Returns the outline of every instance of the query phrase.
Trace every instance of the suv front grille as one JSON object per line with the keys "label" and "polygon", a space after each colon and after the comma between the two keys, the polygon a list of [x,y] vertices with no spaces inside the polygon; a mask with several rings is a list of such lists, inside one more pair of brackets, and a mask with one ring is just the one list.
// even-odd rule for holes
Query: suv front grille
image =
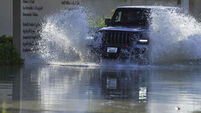
{"label": "suv front grille", "polygon": [[129,44],[130,42],[131,33],[130,32],[126,32],[114,31],[106,31],[105,33],[104,31],[103,38],[103,42],[107,43],[108,44]]}

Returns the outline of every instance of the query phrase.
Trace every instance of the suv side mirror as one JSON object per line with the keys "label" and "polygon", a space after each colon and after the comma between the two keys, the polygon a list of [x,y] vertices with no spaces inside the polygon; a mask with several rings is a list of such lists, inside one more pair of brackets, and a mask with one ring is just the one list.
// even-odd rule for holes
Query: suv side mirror
{"label": "suv side mirror", "polygon": [[105,24],[108,26],[110,26],[112,23],[111,19],[107,18],[105,20]]}

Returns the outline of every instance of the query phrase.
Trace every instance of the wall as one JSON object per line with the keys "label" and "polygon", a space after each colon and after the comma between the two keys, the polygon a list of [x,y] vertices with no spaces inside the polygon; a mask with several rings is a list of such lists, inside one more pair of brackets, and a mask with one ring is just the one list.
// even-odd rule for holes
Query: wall
{"label": "wall", "polygon": [[[86,5],[91,11],[95,11],[97,13],[95,14],[100,14],[101,16],[105,15],[109,15],[109,13],[108,11],[115,8],[119,5],[153,5],[167,5],[171,6],[176,4],[177,0],[81,0],[83,5]],[[12,30],[12,1],[16,2],[15,1],[17,0],[0,0],[0,8],[1,6],[0,15],[1,15],[0,22],[0,36],[4,34],[9,36],[13,35]],[[52,6],[54,6],[54,3],[52,3]],[[106,10],[108,13],[105,14]],[[47,1],[49,0],[45,0]],[[196,0],[198,1],[200,0]],[[104,10],[103,8],[104,6]]]}
{"label": "wall", "polygon": [[201,0],[190,0],[190,6],[189,6],[190,8],[190,12],[193,16],[197,18],[197,20],[201,21]]}
{"label": "wall", "polygon": [[11,36],[12,34],[12,0],[0,0],[0,10],[1,8],[0,13],[1,16],[0,17],[0,36],[2,35],[6,35]]}
{"label": "wall", "polygon": [[[177,2],[177,0],[102,0],[101,1],[102,4],[98,3],[100,2],[96,2],[101,0],[98,0],[83,0],[84,2],[83,4],[87,5],[91,11],[94,11],[96,8],[96,14],[100,14],[101,16],[105,15],[109,15],[109,13],[105,14],[104,14],[106,9],[106,11],[113,9],[118,5],[120,4],[125,5],[146,5],[154,5],[152,4],[158,5],[162,5],[160,4],[167,5],[175,5]],[[7,35],[12,35],[12,1],[14,0],[1,0],[0,2],[0,6],[2,10],[0,10],[0,16],[1,14],[0,23],[0,36],[4,34]],[[201,9],[200,4],[201,6],[201,0],[190,0],[190,13],[194,16],[200,20],[199,18],[201,18]],[[104,11],[103,9],[104,6]]]}
{"label": "wall", "polygon": [[126,5],[156,5],[173,6],[177,6],[177,0],[82,0],[81,3],[82,5],[86,7],[92,12],[94,13],[92,14],[97,14],[99,16],[103,16],[107,15],[106,16],[110,15],[110,12],[113,8],[114,10],[117,6]]}

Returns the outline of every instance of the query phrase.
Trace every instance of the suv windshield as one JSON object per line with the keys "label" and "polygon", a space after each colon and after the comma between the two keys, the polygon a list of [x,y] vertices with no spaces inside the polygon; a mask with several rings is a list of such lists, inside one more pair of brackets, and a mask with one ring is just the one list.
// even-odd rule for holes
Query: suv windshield
{"label": "suv windshield", "polygon": [[149,19],[147,18],[149,18],[149,14],[150,10],[149,9],[135,8],[121,8],[117,9],[113,17],[112,18],[112,25],[117,26],[139,26],[144,27],[148,26]]}

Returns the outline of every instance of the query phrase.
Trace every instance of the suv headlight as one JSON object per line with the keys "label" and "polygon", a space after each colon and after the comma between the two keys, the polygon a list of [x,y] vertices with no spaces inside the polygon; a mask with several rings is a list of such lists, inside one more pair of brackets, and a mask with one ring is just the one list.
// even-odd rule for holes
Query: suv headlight
{"label": "suv headlight", "polygon": [[148,44],[149,42],[149,40],[147,39],[140,39],[136,42],[139,44]]}
{"label": "suv headlight", "polygon": [[91,40],[95,39],[93,36],[88,36],[85,38]]}
{"label": "suv headlight", "polygon": [[140,39],[139,42],[142,43],[148,43],[148,40],[146,39]]}

